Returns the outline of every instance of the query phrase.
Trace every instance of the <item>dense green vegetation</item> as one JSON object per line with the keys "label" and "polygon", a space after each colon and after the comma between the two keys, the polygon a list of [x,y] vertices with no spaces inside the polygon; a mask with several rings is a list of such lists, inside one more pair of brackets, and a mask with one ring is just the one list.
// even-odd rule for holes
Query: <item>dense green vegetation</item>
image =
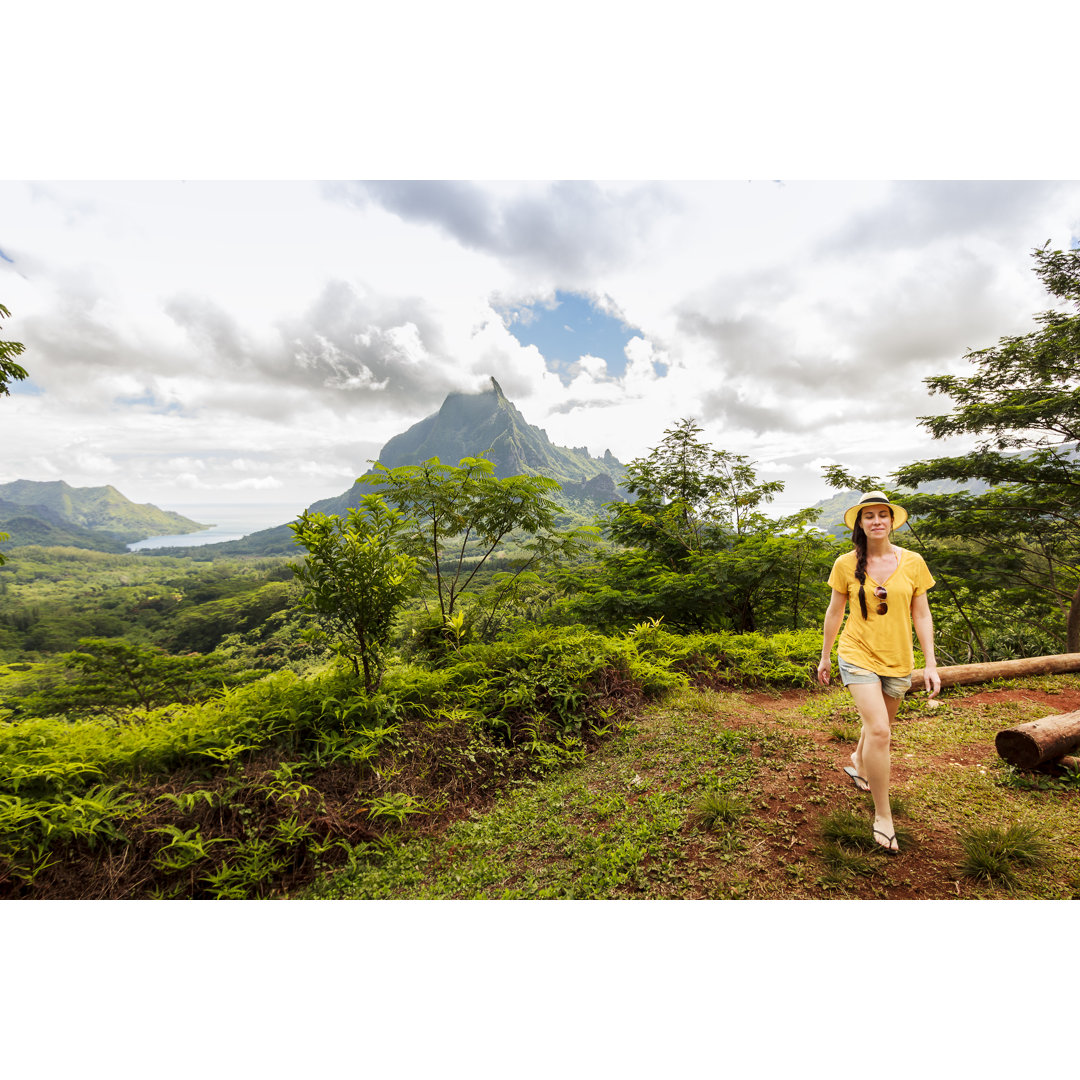
{"label": "dense green vegetation", "polygon": [[892,741],[898,768],[892,807],[904,856],[893,859],[874,844],[867,800],[836,769],[858,737],[850,697],[841,689],[760,693],[683,689],[645,706],[596,752],[542,778],[521,781],[492,807],[471,814],[438,831],[403,831],[383,844],[360,847],[342,865],[301,891],[299,896],[326,899],[817,899],[851,897],[883,899],[1011,898],[1067,899],[1080,897],[1078,805],[1080,777],[1023,779],[995,758],[991,738],[1002,725],[1022,722],[1037,713],[1027,695],[1077,694],[1080,677],[1061,676],[994,690],[958,690],[936,710],[917,698],[904,702]]}
{"label": "dense green vegetation", "polygon": [[640,701],[700,677],[718,685],[752,678],[761,683],[808,682],[817,635],[756,638],[734,635],[677,636],[652,628],[613,639],[585,629],[522,629],[501,642],[463,646],[438,667],[402,664],[389,671],[378,693],[369,695],[349,667],[328,666],[304,676],[286,670],[188,704],[52,717],[14,716],[0,726],[0,857],[6,860],[8,895],[243,897],[273,894],[345,859],[355,844],[378,841],[410,819],[436,820],[472,805],[517,779],[544,773],[576,759],[625,719]]}
{"label": "dense green vegetation", "polygon": [[[0,895],[31,897],[233,897],[281,895],[310,887],[315,895],[457,895],[425,878],[413,894],[394,877],[397,846],[563,771],[629,731],[647,703],[663,711],[676,694],[811,686],[830,565],[848,544],[816,526],[814,510],[776,519],[765,512],[782,485],[760,481],[747,458],[706,444],[695,421],[684,419],[649,454],[620,468],[625,501],[608,485],[567,479],[573,499],[561,503],[558,483],[534,474],[503,475],[483,456],[376,468],[337,514],[313,508],[289,528],[290,554],[116,553],[38,544],[13,548],[0,568]],[[1072,640],[1079,582],[1076,458],[1071,450],[1005,441],[965,459],[913,464],[896,476],[904,481],[979,478],[979,489],[904,497],[914,513],[901,542],[923,552],[942,585],[932,597],[941,662],[1053,653]],[[970,356],[978,374],[935,386],[958,400],[950,422],[1008,441],[1040,430],[1077,438],[1071,419],[1079,391],[1075,316],[1045,316],[1037,333]],[[634,857],[670,850],[673,832],[690,822],[728,834],[733,856],[748,802],[734,783],[681,789],[634,807],[604,783],[601,814],[620,857],[611,862],[586,835],[581,841],[598,876],[588,887],[530,877],[513,895],[627,895]],[[742,784],[757,775],[745,754],[798,755],[763,729],[744,736],[710,727],[701,743]],[[826,883],[860,876],[860,829],[830,818]],[[1008,881],[1024,830],[971,838],[968,862]],[[1039,271],[1058,297],[1079,298],[1080,258],[1039,252]],[[882,486],[836,466],[828,476],[842,490]],[[343,867],[345,886],[320,894],[320,876]],[[838,739],[851,737],[850,717],[830,718]],[[539,804],[519,794],[512,813],[538,813]],[[485,883],[462,895],[502,895]],[[926,419],[935,433],[950,430],[944,418]],[[496,387],[498,416],[510,416]]]}
{"label": "dense green vegetation", "polygon": [[307,621],[290,609],[295,599],[288,559],[217,560],[211,563],[181,558],[148,559],[139,555],[98,553],[79,549],[26,547],[15,550],[0,571],[0,660],[39,661],[75,649],[82,637],[123,637],[139,643],[157,645],[171,652],[208,652],[221,647],[254,666],[277,667],[323,654],[298,634]]}

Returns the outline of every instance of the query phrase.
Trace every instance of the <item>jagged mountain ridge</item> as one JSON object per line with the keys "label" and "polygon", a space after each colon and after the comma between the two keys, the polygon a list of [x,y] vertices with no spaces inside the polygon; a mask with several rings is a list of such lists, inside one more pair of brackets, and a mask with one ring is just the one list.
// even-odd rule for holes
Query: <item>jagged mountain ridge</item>
{"label": "jagged mountain ridge", "polygon": [[544,475],[560,481],[583,482],[602,472],[620,480],[624,467],[607,451],[601,459],[593,458],[586,448],[564,448],[552,443],[544,430],[528,423],[518,409],[504,394],[498,382],[491,377],[491,389],[477,394],[451,393],[438,411],[388,441],[380,453],[379,461],[389,468],[421,462],[435,456],[446,462],[456,463],[465,456],[486,452],[495,465],[496,476],[503,477],[515,475]]}
{"label": "jagged mountain ridge", "polygon": [[[585,447],[569,448],[554,445],[544,430],[528,423],[514,404],[504,394],[498,382],[491,377],[491,389],[472,394],[449,393],[439,410],[392,438],[383,447],[377,460],[387,468],[416,465],[435,457],[445,464],[457,465],[464,457],[484,455],[495,465],[495,474],[501,478],[517,475],[542,475],[560,482],[567,496],[602,501],[614,499],[625,468],[608,450],[602,458],[593,458]],[[341,514],[359,502],[360,496],[373,490],[369,485],[356,483],[347,493],[311,504],[311,511]]]}
{"label": "jagged mountain ridge", "polygon": [[22,479],[0,485],[0,528],[12,537],[4,543],[14,547],[30,544],[41,544],[97,547],[101,550],[124,550],[126,544],[154,536],[191,533],[209,527],[175,512],[162,510],[151,504],[135,504],[112,486],[76,488],[63,481],[30,481]]}

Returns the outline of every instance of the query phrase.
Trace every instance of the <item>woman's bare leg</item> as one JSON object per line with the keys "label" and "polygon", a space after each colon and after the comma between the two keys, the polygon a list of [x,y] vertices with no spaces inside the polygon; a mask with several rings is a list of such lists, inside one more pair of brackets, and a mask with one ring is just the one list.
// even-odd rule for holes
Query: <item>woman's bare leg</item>
{"label": "woman's bare leg", "polygon": [[[856,750],[851,757],[857,773],[868,781],[875,805],[874,829],[888,837],[894,834],[889,797],[891,726],[902,700],[884,694],[879,684],[852,683],[848,687],[859,711],[863,729]],[[881,837],[875,835],[875,841],[886,847]],[[890,848],[898,851],[895,840]]]}
{"label": "woman's bare leg", "polygon": [[[864,779],[866,775],[863,771],[863,753],[865,737],[865,727],[861,726],[859,739],[855,750],[851,755],[851,760],[857,774]],[[883,694],[891,730],[891,725],[897,714],[902,698],[896,698]]]}

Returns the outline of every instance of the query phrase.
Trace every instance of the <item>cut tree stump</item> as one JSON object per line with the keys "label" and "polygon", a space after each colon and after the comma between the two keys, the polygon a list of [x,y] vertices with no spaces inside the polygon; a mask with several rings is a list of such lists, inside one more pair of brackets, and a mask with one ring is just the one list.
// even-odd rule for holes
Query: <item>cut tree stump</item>
{"label": "cut tree stump", "polygon": [[995,745],[998,755],[1007,762],[1022,770],[1035,770],[1061,758],[1080,745],[1080,710],[1072,712],[1050,716],[1000,731],[995,738]]}
{"label": "cut tree stump", "polygon": [[[1031,675],[1080,672],[1080,653],[1069,653],[1003,661],[939,667],[938,671],[943,688],[955,685],[968,685],[991,681],[1000,678],[1015,678]],[[925,689],[924,669],[916,669],[912,674],[911,692]]]}

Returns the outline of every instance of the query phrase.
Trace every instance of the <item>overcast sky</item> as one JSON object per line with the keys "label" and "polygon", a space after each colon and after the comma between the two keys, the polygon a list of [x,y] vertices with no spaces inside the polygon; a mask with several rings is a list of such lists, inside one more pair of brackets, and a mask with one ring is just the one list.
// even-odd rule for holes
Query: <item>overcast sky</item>
{"label": "overcast sky", "polygon": [[[821,464],[838,461],[860,473],[880,473],[946,448],[929,443],[916,418],[949,406],[925,392],[925,376],[964,370],[964,352],[1030,328],[1032,314],[1050,305],[1031,269],[1030,250],[1045,241],[1067,246],[1080,232],[1080,182],[563,182],[457,182],[6,182],[0,185],[0,300],[13,312],[4,333],[24,342],[31,380],[0,401],[4,440],[0,479],[65,480],[76,486],[112,483],[132,499],[163,505],[247,501],[302,505],[344,491],[390,437],[434,411],[449,391],[481,389],[493,375],[529,421],[545,428],[553,441],[628,460],[647,452],[680,417],[694,416],[716,446],[755,458],[764,477],[788,482],[786,505],[822,498]],[[561,308],[624,328],[592,353],[521,345],[511,315],[561,320]]]}
{"label": "overcast sky", "polygon": [[[715,446],[756,459],[762,477],[789,485],[776,509],[797,509],[827,495],[820,468],[831,461],[874,475],[950,448],[929,442],[916,417],[949,408],[924,392],[925,376],[965,370],[964,351],[1028,329],[1049,303],[1031,269],[1031,250],[1046,241],[1066,247],[1080,234],[1080,181],[879,180],[891,176],[1077,175],[1046,153],[1071,147],[1049,102],[1068,69],[1045,58],[1041,0],[1033,0],[1028,21],[972,20],[977,4],[935,5],[934,35],[846,3],[765,7],[699,33],[700,6],[673,1],[661,22],[605,19],[602,5],[553,3],[549,22],[529,24],[528,43],[481,1],[374,13],[337,3],[315,3],[298,23],[284,8],[192,4],[189,18],[155,24],[144,6],[105,1],[102,8],[67,5],[62,23],[40,5],[12,13],[8,83],[26,91],[8,118],[0,185],[0,301],[13,311],[3,334],[24,342],[30,379],[0,401],[0,481],[64,479],[75,486],[113,484],[131,499],[163,505],[273,503],[293,510],[346,489],[389,438],[436,410],[449,391],[481,389],[493,375],[527,418],[557,442],[628,461],[649,451],[681,417],[696,417]],[[955,56],[1008,59],[1015,79],[973,82]],[[483,181],[482,176],[666,177],[662,179]],[[1078,17],[1058,13],[1059,41]]]}

